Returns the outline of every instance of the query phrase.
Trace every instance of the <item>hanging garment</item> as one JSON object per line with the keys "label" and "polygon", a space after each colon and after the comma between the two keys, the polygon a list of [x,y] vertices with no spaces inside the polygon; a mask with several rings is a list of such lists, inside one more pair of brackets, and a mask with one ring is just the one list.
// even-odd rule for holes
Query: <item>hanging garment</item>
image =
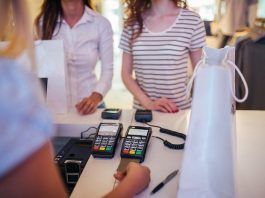
{"label": "hanging garment", "polygon": [[[236,46],[236,63],[239,68],[244,76],[248,84],[249,88],[249,96],[245,102],[237,104],[237,109],[244,110],[265,110],[265,91],[264,87],[265,83],[265,37],[259,39],[256,41],[251,40],[253,39],[248,38],[241,40]],[[240,97],[244,94],[244,90],[243,85],[236,75],[236,83],[235,87],[237,96]]]}

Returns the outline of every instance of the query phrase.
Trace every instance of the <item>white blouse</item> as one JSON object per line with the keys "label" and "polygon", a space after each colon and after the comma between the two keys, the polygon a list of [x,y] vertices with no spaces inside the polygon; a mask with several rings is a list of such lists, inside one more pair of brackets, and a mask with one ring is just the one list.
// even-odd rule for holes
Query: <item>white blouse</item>
{"label": "white blouse", "polygon": [[[60,19],[59,19],[53,35],[53,40],[63,40],[66,60],[67,64],[67,73],[68,73],[66,81],[68,82],[68,103],[71,109],[73,107],[85,97],[89,97],[92,92],[98,92],[104,97],[111,87],[113,74],[113,34],[110,22],[104,17],[87,7],[85,7],[84,13],[80,20],[72,28],[67,24],[65,20],[62,20],[61,27],[59,23]],[[95,67],[99,59],[101,62],[101,72],[98,80],[95,73]]]}

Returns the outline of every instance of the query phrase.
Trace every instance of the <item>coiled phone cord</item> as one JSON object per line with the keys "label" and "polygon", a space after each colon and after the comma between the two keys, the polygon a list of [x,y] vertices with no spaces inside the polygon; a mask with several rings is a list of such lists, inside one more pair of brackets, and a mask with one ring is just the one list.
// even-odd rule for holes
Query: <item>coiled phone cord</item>
{"label": "coiled phone cord", "polygon": [[[177,137],[183,139],[184,141],[186,140],[186,136],[185,134],[174,131],[160,127],[160,126],[153,125],[145,122],[146,125],[153,127],[159,128],[159,131],[162,133]],[[169,148],[171,149],[180,150],[184,149],[185,143],[179,144],[174,144],[160,137],[156,136],[152,136],[152,137],[162,140],[164,145]]]}

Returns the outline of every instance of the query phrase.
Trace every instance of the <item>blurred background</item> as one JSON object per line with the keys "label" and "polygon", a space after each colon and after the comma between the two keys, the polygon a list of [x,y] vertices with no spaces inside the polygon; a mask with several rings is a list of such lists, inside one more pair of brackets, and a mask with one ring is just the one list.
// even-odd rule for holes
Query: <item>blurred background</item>
{"label": "blurred background", "polygon": [[[227,45],[235,45],[238,38],[248,34],[249,30],[254,24],[257,18],[265,18],[265,0],[198,0],[188,0],[187,2],[190,9],[191,9],[198,13],[205,22],[205,25],[207,33],[207,46],[218,48]],[[132,108],[132,96],[123,85],[120,74],[121,68],[121,51],[118,47],[123,24],[123,6],[121,0],[93,0],[96,9],[111,22],[114,33],[114,76],[112,88],[106,96],[105,100],[107,107],[112,108],[118,107],[120,108],[127,109]],[[43,0],[26,0],[29,1],[31,18],[33,24],[34,19],[38,13]],[[235,25],[237,19],[242,19],[246,18],[244,23],[240,25]],[[239,6],[241,10],[241,14],[239,11]],[[231,23],[233,27],[231,31]],[[96,73],[100,73],[98,69]]]}

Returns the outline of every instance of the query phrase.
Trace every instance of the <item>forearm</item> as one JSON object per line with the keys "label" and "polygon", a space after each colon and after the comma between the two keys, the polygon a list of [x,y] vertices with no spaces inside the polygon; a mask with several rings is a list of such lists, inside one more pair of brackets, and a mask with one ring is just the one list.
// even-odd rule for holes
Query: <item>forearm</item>
{"label": "forearm", "polygon": [[[98,92],[99,93],[103,96],[105,96],[110,89],[112,85],[113,73],[113,59],[112,55],[108,54],[109,55],[101,55],[101,71],[99,79],[94,89],[94,92]],[[106,51],[105,53],[107,53]]]}
{"label": "forearm", "polygon": [[103,197],[104,198],[132,198],[136,193],[134,189],[136,188],[132,188],[132,184],[127,181],[125,180],[127,179],[124,180],[113,190]]}
{"label": "forearm", "polygon": [[202,56],[202,49],[198,49],[197,51],[191,52],[190,51],[190,56],[193,70],[194,70],[196,65],[197,65],[198,61],[201,60]]}
{"label": "forearm", "polygon": [[62,183],[60,176],[55,165],[53,161],[51,147],[47,142],[44,146],[34,153],[25,161],[17,167],[5,178],[0,182],[0,193],[1,197],[56,197],[60,198],[67,197],[67,194]]}
{"label": "forearm", "polygon": [[132,76],[123,75],[122,78],[124,83],[127,88],[140,103],[144,108],[148,108],[149,103],[150,105],[151,100],[144,92],[139,86],[136,81],[136,80],[132,78]]}
{"label": "forearm", "polygon": [[100,37],[99,46],[99,57],[101,64],[101,71],[99,79],[94,91],[100,93],[104,97],[106,94],[110,89],[112,84],[113,74],[113,34],[111,25],[108,20],[104,19],[99,25],[99,32],[100,34],[99,39]]}
{"label": "forearm", "polygon": [[108,72],[102,75],[99,80],[93,91],[94,92],[101,94],[104,97],[106,95],[111,88],[112,86],[112,78],[113,76],[112,71],[110,72]]}

